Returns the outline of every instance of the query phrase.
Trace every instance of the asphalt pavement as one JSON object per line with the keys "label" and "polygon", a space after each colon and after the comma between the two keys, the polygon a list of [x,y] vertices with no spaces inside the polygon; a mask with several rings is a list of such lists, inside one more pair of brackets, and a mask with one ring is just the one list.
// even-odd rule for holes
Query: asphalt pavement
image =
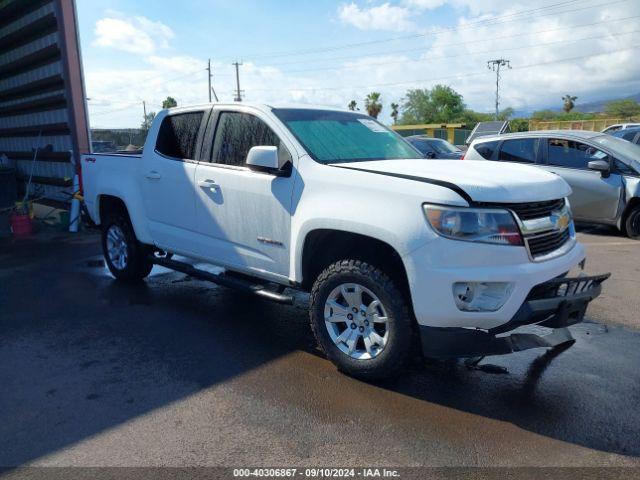
{"label": "asphalt pavement", "polygon": [[589,252],[588,271],[614,273],[582,324],[571,328],[577,343],[563,351],[530,350],[507,356],[486,358],[482,363],[504,366],[508,374],[494,374],[468,368],[460,362],[435,362],[412,365],[403,376],[385,383],[367,384],[340,374],[317,350],[307,322],[306,295],[297,295],[295,306],[276,305],[156,267],[150,279],[137,286],[122,285],[110,277],[101,261],[98,236],[44,232],[29,240],[0,241],[0,466],[365,466],[640,466],[640,299],[638,295],[640,244],[603,229],[578,234]]}

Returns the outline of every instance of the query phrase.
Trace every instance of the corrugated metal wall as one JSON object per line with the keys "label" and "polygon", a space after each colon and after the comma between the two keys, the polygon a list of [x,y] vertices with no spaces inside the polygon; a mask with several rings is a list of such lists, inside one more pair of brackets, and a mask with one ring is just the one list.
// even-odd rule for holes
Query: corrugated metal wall
{"label": "corrugated metal wall", "polygon": [[[73,0],[0,0],[0,155],[4,154],[16,168],[24,191],[27,178],[32,175],[32,183],[29,194],[33,197],[45,196],[53,200],[68,201],[69,197],[62,192],[71,190],[74,168],[72,160],[88,150],[89,137],[75,11]],[[32,157],[38,148],[35,163]]]}

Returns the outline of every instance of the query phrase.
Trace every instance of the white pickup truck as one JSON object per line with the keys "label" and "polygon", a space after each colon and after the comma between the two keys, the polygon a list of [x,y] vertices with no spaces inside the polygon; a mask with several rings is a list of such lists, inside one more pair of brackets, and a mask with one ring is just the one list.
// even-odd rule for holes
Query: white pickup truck
{"label": "white pickup truck", "polygon": [[[237,103],[205,105],[161,111],[153,123],[141,155],[84,154],[81,162],[84,198],[92,221],[102,227],[104,256],[109,269],[118,280],[141,281],[156,263],[275,301],[290,302],[286,287],[310,292],[310,324],[323,351],[343,372],[369,380],[395,374],[415,351],[430,357],[476,357],[554,345],[573,340],[565,327],[582,320],[588,303],[599,294],[606,275],[567,277],[569,270],[584,268],[585,251],[576,240],[569,202],[570,187],[559,177],[532,167],[488,162],[427,160],[406,141],[372,118],[356,112],[310,107],[281,107]],[[554,328],[549,335],[504,334],[529,323]],[[223,274],[213,274],[193,264],[213,264],[224,268]]]}

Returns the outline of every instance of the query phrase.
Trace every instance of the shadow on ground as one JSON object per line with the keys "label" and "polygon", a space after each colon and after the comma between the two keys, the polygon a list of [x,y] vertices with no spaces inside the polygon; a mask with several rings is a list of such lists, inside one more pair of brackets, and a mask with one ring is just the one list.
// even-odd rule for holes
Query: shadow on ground
{"label": "shadow on ground", "polygon": [[[0,332],[0,412],[0,465],[12,466],[24,464],[82,441],[111,428],[280,359],[295,351],[320,356],[307,324],[305,296],[297,297],[296,306],[277,306],[173,273],[154,275],[145,283],[131,287],[114,282],[95,259],[99,249],[94,237],[79,241],[3,243],[0,258]],[[493,375],[469,369],[457,362],[435,362],[413,367],[397,381],[370,386],[345,378],[352,389],[381,388],[391,393],[485,417],[509,422],[530,432],[602,451],[639,457],[640,405],[640,334],[634,331],[586,323],[572,329],[579,342],[567,351],[531,351],[484,361],[507,367],[508,375]],[[313,395],[322,395],[324,372],[316,372],[318,362],[302,365],[291,360],[292,373],[306,376]],[[269,388],[295,391],[298,385],[280,384],[276,377]],[[286,398],[314,403],[306,392],[295,392]],[[401,412],[409,421],[421,412]],[[391,408],[382,403],[375,408]]]}

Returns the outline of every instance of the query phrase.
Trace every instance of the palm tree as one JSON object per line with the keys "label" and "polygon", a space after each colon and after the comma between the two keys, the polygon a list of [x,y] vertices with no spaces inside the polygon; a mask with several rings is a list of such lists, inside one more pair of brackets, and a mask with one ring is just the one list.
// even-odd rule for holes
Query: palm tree
{"label": "palm tree", "polygon": [[391,110],[392,108],[391,116],[393,119],[394,125],[397,124],[398,120],[399,112],[399,104],[395,103],[391,103]]}
{"label": "palm tree", "polygon": [[563,103],[564,101],[563,110],[567,113],[569,113],[574,107],[575,106],[574,102],[578,97],[576,96],[566,95],[562,97]]}
{"label": "palm tree", "polygon": [[355,100],[351,100],[348,105],[349,110],[353,111],[357,110],[357,102]]}
{"label": "palm tree", "polygon": [[368,114],[372,117],[377,119],[378,116],[382,109],[382,105],[380,101],[381,94],[378,92],[373,92],[368,94],[365,100],[365,107]]}

